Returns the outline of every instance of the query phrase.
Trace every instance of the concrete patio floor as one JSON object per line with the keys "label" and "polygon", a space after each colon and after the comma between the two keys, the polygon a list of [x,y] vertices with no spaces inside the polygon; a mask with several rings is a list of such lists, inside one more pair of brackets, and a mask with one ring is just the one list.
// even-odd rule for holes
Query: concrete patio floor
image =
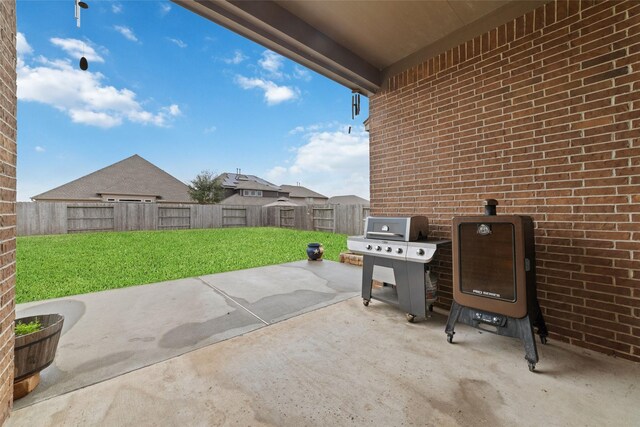
{"label": "concrete patio floor", "polygon": [[38,312],[61,312],[67,317],[55,364],[42,373],[42,384],[30,395],[16,402],[9,426],[107,425],[264,425],[291,426],[314,425],[419,425],[566,426],[640,426],[640,365],[551,341],[547,346],[539,345],[540,361],[534,374],[528,371],[522,346],[517,340],[491,335],[458,324],[454,345],[448,344],[443,330],[446,317],[441,312],[422,322],[410,324],[398,309],[376,301],[364,308],[359,297],[361,268],[331,262],[311,263],[307,261],[111,291],[18,306],[19,317]]}

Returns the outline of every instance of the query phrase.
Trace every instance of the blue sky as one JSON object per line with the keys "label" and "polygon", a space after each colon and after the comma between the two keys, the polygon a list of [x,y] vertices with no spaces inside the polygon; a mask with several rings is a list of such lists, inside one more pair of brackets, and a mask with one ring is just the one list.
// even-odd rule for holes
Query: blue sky
{"label": "blue sky", "polygon": [[[202,171],[233,172],[240,167],[244,173],[258,175],[277,184],[301,184],[327,195],[356,194],[368,199],[368,137],[361,125],[368,114],[367,98],[362,97],[362,114],[352,122],[350,90],[273,52],[170,2],[142,1],[88,1],[90,8],[82,11],[81,29],[76,27],[73,1],[18,1],[18,200],[21,201],[137,153],[186,183]],[[83,55],[89,60],[89,71],[80,71],[77,60]]]}

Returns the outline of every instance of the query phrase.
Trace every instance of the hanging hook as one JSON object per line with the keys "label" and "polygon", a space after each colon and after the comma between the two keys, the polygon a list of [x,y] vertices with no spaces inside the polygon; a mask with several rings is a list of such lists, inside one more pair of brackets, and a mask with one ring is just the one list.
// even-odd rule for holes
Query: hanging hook
{"label": "hanging hook", "polygon": [[83,1],[77,0],[75,0],[75,17],[78,29],[81,25],[81,9],[88,9],[89,7],[87,3]]}
{"label": "hanging hook", "polygon": [[353,90],[352,93],[352,120],[354,120],[356,116],[360,115],[360,92],[357,90]]}

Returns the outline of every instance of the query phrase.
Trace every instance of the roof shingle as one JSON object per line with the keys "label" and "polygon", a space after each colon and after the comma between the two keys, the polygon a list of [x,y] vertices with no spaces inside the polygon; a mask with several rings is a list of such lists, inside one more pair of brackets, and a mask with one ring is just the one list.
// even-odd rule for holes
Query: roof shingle
{"label": "roof shingle", "polygon": [[194,203],[188,193],[188,186],[166,172],[136,154],[118,162],[48,191],[32,197],[34,201],[77,200],[97,201],[101,199],[102,194],[117,195],[127,195],[156,196],[159,201],[177,203]]}

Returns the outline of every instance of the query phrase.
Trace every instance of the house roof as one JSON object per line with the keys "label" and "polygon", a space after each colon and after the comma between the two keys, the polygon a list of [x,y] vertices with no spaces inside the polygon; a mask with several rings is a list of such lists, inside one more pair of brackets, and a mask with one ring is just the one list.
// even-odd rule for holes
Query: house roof
{"label": "house roof", "polygon": [[274,202],[264,205],[264,207],[293,207],[300,206],[289,199],[285,197],[280,197]]}
{"label": "house roof", "polygon": [[279,187],[274,187],[273,185],[269,185],[263,184],[259,182],[253,181],[241,181],[236,185],[235,189],[261,190],[270,191],[280,191]]}
{"label": "house roof", "polygon": [[354,205],[368,205],[371,203],[365,199],[355,195],[344,195],[342,196],[336,196],[329,198],[327,202],[329,204]]}
{"label": "house roof", "polygon": [[222,188],[243,189],[267,190],[270,191],[280,191],[280,187],[259,177],[252,175],[233,173],[221,173],[216,179],[221,181]]}
{"label": "house roof", "polygon": [[297,185],[280,185],[283,192],[289,192],[289,197],[294,198],[322,198],[327,199],[327,197],[321,194],[311,190],[305,187]]}
{"label": "house roof", "polygon": [[188,193],[188,186],[158,167],[136,154],[130,157],[55,188],[32,197],[33,200],[100,200],[102,194],[115,195],[130,195],[153,196],[164,202],[187,203],[194,203]]}
{"label": "house roof", "polygon": [[278,199],[274,197],[259,197],[243,196],[239,194],[235,194],[223,200],[218,204],[225,205],[248,206],[263,206],[270,203],[276,202]]}

